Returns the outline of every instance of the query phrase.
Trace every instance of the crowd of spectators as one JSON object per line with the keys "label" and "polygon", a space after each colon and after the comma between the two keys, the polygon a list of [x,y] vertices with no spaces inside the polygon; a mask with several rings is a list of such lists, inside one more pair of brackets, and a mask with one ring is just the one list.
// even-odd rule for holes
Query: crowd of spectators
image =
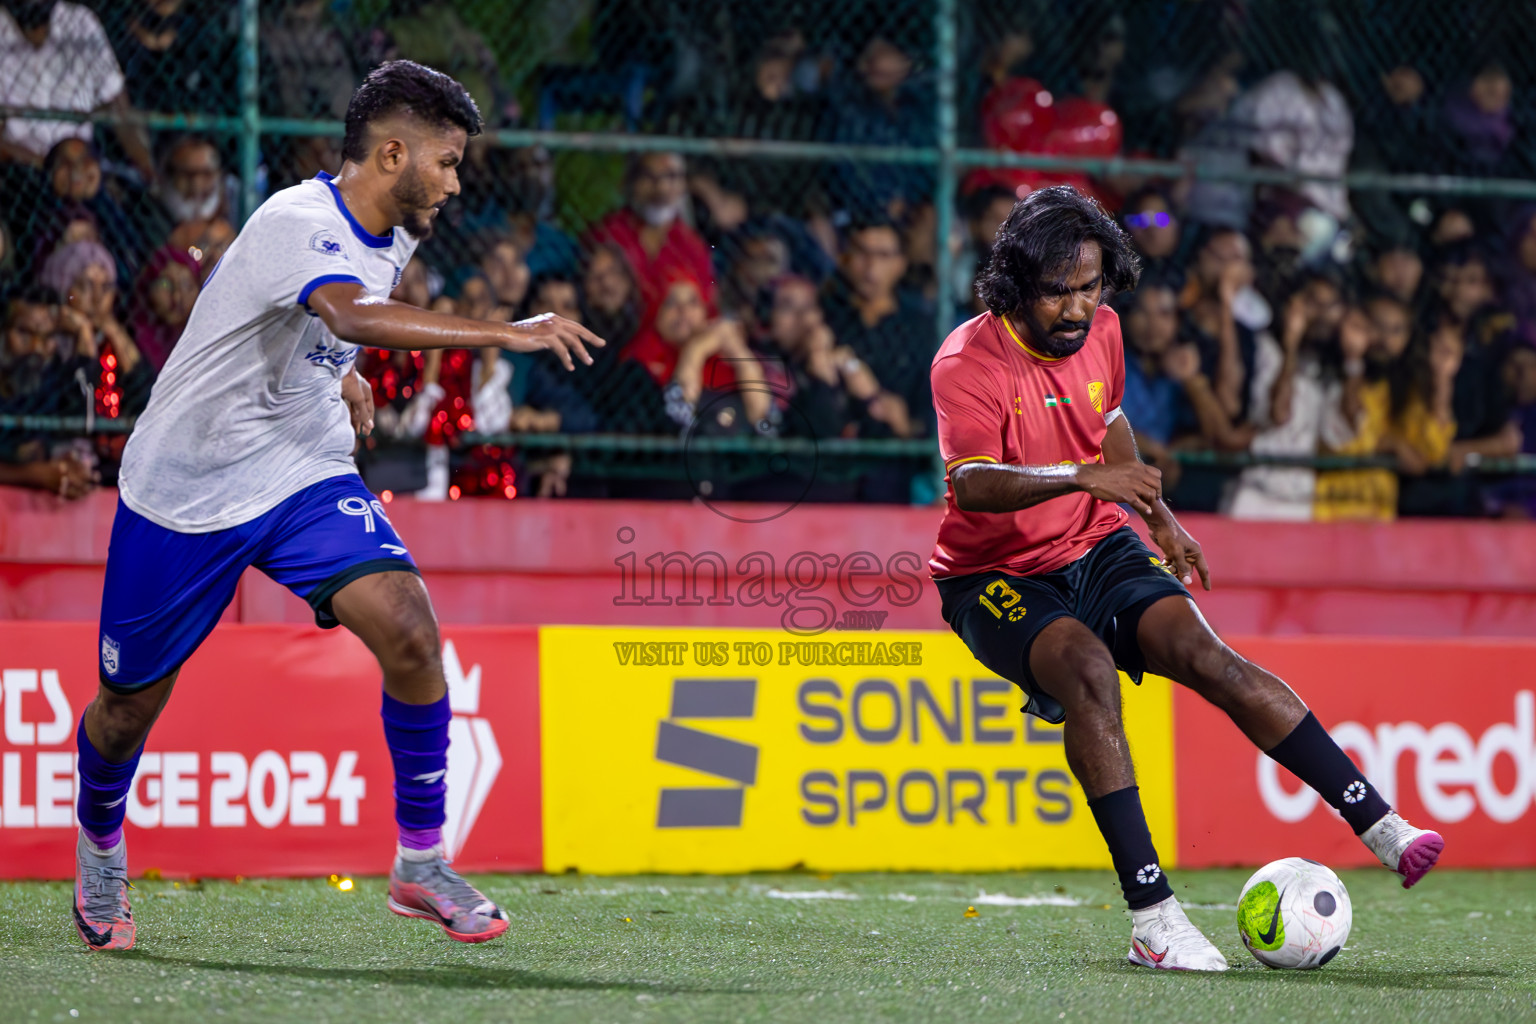
{"label": "crowd of spectators", "polygon": [[[583,322],[609,341],[595,365],[568,375],[551,361],[494,351],[364,352],[358,362],[378,405],[375,435],[358,454],[371,486],[432,495],[685,497],[699,492],[699,480],[601,472],[556,446],[485,445],[471,435],[634,433],[781,438],[931,439],[928,369],[940,322],[956,324],[984,310],[970,289],[1015,198],[1045,184],[1072,183],[1115,212],[1145,261],[1141,287],[1111,300],[1122,318],[1128,368],[1124,411],[1180,506],[1261,518],[1389,518],[1417,514],[1536,515],[1536,488],[1469,472],[1536,447],[1536,205],[1346,189],[1336,181],[1306,180],[1290,186],[1057,171],[977,170],[964,176],[951,238],[939,240],[932,168],[920,163],[686,157],[666,151],[559,161],[541,146],[516,149],[475,142],[461,170],[463,191],[403,275],[395,297],[428,308],[502,320],[554,312]],[[161,131],[151,135],[130,116],[136,110],[228,114],[238,110],[234,6],[212,0],[0,0],[0,106],[70,111],[76,119],[11,116],[0,127],[0,414],[131,417],[144,405],[197,296],[241,222],[232,137]],[[1123,154],[1334,179],[1346,170],[1536,177],[1536,95],[1526,97],[1524,71],[1493,48],[1448,58],[1440,38],[1411,43],[1412,10],[1432,19],[1432,9],[1405,1],[1395,30],[1377,25],[1375,53],[1362,56],[1327,4],[979,4],[962,28],[960,141],[972,145],[1090,160]],[[266,116],[336,120],[365,71],[389,57],[412,57],[457,75],[475,97],[492,128],[599,125],[685,136],[930,147],[938,140],[926,5],[853,2],[824,29],[790,0],[732,9],[732,30],[705,4],[591,0],[586,60],[511,73],[516,52],[481,34],[464,13],[474,5],[397,1],[366,24],[328,0],[269,0],[262,4],[260,89]],[[40,486],[70,498],[112,479],[122,434],[0,430],[0,481]],[[708,484],[712,497],[930,502],[939,492],[927,459],[873,459],[852,474],[798,473]],[[287,186],[340,163],[334,136],[264,136],[258,193]],[[956,308],[936,310],[940,245],[948,245]],[[1265,456],[1271,464],[1216,469],[1191,451]],[[1345,469],[1299,465],[1321,455],[1355,460]],[[1280,28],[1270,8],[1290,8],[1293,24]]]}

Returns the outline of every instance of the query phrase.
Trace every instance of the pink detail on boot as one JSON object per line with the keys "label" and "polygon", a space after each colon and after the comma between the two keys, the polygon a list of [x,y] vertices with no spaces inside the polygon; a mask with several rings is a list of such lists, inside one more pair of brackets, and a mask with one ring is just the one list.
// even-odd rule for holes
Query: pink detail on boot
{"label": "pink detail on boot", "polygon": [[1397,870],[1404,880],[1402,884],[1404,888],[1410,888],[1420,880],[1435,866],[1444,847],[1444,839],[1436,832],[1427,832],[1417,838],[1409,845],[1400,858]]}

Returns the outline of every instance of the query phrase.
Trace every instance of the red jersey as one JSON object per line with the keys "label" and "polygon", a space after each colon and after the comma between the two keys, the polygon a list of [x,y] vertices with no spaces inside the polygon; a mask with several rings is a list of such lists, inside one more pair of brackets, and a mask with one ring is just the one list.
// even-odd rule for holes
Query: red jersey
{"label": "red jersey", "polygon": [[[947,338],[932,363],[932,386],[941,452],[948,472],[965,463],[982,461],[1021,466],[1102,462],[1107,415],[1120,408],[1124,387],[1124,356],[1118,316],[1108,307],[1099,307],[1082,349],[1068,357],[1053,359],[1031,348],[1006,320],[988,313],[964,323]],[[1066,494],[1013,513],[968,512],[957,507],[951,486],[930,568],[936,578],[1000,569],[1023,576],[1054,571],[1083,556],[1098,541],[1120,527],[1129,517],[1120,507],[1082,492]]]}

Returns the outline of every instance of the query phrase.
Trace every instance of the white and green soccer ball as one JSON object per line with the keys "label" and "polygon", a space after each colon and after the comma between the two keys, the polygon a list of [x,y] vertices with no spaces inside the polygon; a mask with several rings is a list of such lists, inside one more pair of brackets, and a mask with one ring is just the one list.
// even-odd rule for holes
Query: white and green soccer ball
{"label": "white and green soccer ball", "polygon": [[1243,943],[1259,962],[1276,969],[1311,969],[1321,967],[1337,956],[1347,940],[1352,925],[1352,909],[1349,895],[1335,872],[1315,861],[1294,857],[1275,861],[1258,870],[1244,885],[1238,901],[1238,927]]}

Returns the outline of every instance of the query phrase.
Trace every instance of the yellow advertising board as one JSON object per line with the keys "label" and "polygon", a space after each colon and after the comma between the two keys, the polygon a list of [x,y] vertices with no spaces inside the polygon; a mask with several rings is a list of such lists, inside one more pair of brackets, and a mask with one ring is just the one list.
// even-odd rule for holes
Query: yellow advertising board
{"label": "yellow advertising board", "polygon": [[[545,868],[552,873],[734,872],[802,867],[814,870],[973,870],[1111,866],[1082,792],[1067,769],[1060,729],[1020,713],[1022,694],[975,661],[959,639],[946,632],[862,633],[857,640],[795,637],[779,631],[605,627],[546,627],[539,630]],[[1124,684],[1126,724],[1151,832],[1169,867],[1175,850],[1171,692],[1167,681],[1149,677],[1141,687]]]}

